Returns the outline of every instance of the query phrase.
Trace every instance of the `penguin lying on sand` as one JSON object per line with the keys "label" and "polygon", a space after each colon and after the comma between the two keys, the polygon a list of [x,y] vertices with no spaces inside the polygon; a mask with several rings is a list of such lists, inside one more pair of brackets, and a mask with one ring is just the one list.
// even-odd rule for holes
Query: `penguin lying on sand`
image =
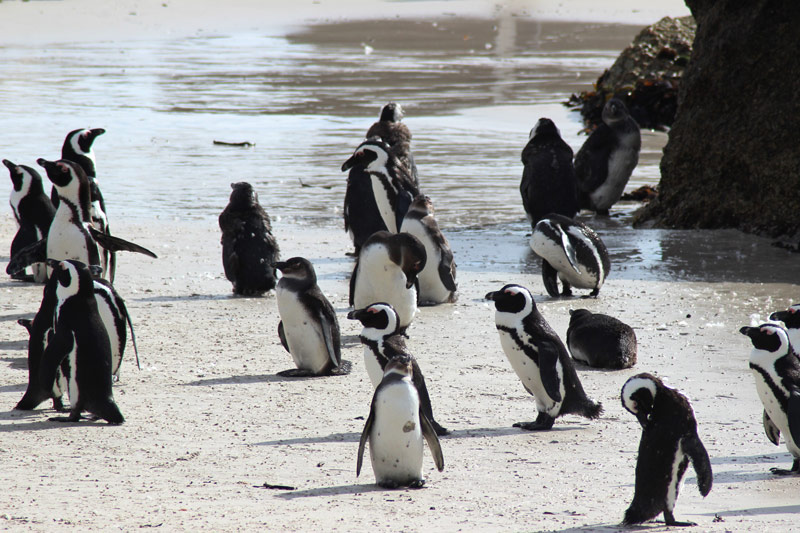
{"label": "penguin lying on sand", "polygon": [[567,333],[567,345],[572,356],[575,360],[593,367],[613,369],[631,368],[637,361],[637,342],[635,333],[631,327],[615,318],[604,314],[594,313],[586,309],[570,310],[570,321]]}

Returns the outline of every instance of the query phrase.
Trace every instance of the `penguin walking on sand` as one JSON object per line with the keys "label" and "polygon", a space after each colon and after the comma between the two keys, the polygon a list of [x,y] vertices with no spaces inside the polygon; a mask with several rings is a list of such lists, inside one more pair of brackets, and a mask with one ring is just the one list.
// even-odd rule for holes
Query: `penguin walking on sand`
{"label": "penguin walking on sand", "polygon": [[410,325],[417,311],[418,295],[418,275],[424,269],[427,259],[425,247],[416,237],[407,233],[394,234],[384,231],[374,233],[366,242],[360,252],[351,277],[349,303],[356,309],[362,309],[375,302],[388,302],[395,310],[399,318],[400,326],[403,331]]}
{"label": "penguin walking on sand", "polygon": [[276,287],[277,278],[276,270],[274,265],[280,255],[278,243],[273,235],[269,216],[259,203],[257,194],[249,183],[245,182],[231,183],[232,190],[228,204],[219,216],[219,226],[221,230],[222,260],[226,278],[232,282],[234,294],[247,296],[260,295]]}
{"label": "penguin walking on sand", "polygon": [[567,345],[572,356],[575,360],[592,367],[612,369],[618,369],[631,368],[637,361],[637,339],[634,331],[630,326],[611,316],[599,313],[593,313],[586,309],[570,310],[570,321],[567,333]]}
{"label": "penguin walking on sand", "polygon": [[531,294],[527,288],[514,284],[508,284],[498,291],[488,293],[485,298],[494,301],[496,309],[495,320],[504,352],[526,390],[535,397],[538,414],[536,421],[517,423],[513,426],[528,430],[550,430],[557,418],[566,414],[575,414],[591,419],[597,419],[603,411],[602,404],[594,402],[587,397],[566,348],[556,333],[539,312]]}
{"label": "penguin walking on sand", "polygon": [[364,327],[358,336],[364,347],[364,356],[365,366],[374,389],[379,385],[383,378],[387,363],[395,357],[401,355],[410,357],[413,371],[412,380],[418,392],[422,411],[432,424],[438,436],[446,435],[450,432],[433,419],[432,405],[423,375],[415,358],[408,352],[395,310],[388,303],[374,303],[363,309],[357,309],[348,313],[347,318],[360,321]]}
{"label": "penguin walking on sand", "polygon": [[540,118],[530,133],[529,140],[522,152],[521,159],[524,166],[520,189],[524,209],[532,227],[540,220],[550,213],[555,213],[572,218],[578,213],[577,186],[573,164],[573,152],[569,145],[561,138],[559,130],[549,118]]}
{"label": "penguin walking on sand", "polygon": [[359,444],[356,475],[360,475],[366,443],[369,442],[371,463],[377,484],[384,488],[392,489],[400,487],[421,488],[425,482],[422,474],[423,452],[423,438],[427,441],[437,469],[441,472],[445,466],[440,443],[431,423],[422,410],[418,392],[412,381],[413,371],[411,357],[400,355],[387,362],[383,379],[374,392],[369,414],[362,432]]}
{"label": "penguin walking on sand", "polygon": [[787,449],[793,455],[793,463],[790,470],[771,468],[772,472],[777,475],[800,475],[800,358],[794,353],[786,330],[778,325],[767,323],[757,327],[741,327],[740,332],[750,338],[753,346],[750,357],[749,364],[755,379],[756,389],[764,408],[763,422],[766,435],[773,444],[778,445],[781,433],[783,433]]}
{"label": "penguin walking on sand", "polygon": [[610,269],[610,259],[606,246],[594,230],[582,223],[561,215],[550,213],[536,224],[530,239],[530,247],[542,260],[542,276],[545,287],[550,296],[559,297],[558,280],[562,282],[561,296],[568,296],[572,294],[571,287],[591,289],[590,297],[597,297],[599,291],[607,277]]}
{"label": "penguin walking on sand", "polygon": [[279,375],[287,377],[300,377],[330,375],[347,375],[351,368],[350,362],[341,360],[340,328],[334,309],[317,284],[316,273],[310,261],[301,257],[294,257],[284,262],[279,262],[274,266],[283,273],[277,285],[276,296],[280,321],[278,327],[278,334],[284,348],[291,354],[297,368],[279,372]]}
{"label": "penguin walking on sand", "polygon": [[411,180],[418,189],[419,185],[417,169],[410,147],[412,135],[407,125],[401,121],[405,114],[400,104],[389,102],[381,110],[379,120],[371,125],[366,134],[365,138],[378,137],[388,144],[398,164],[399,172],[404,172]]}
{"label": "penguin walking on sand", "polygon": [[[44,238],[48,231],[55,213],[55,209],[44,191],[41,175],[34,169],[24,165],[17,165],[4,158],[3,163],[9,170],[12,186],[9,202],[16,221],[18,225],[18,230],[11,243],[10,258],[27,246],[31,245]],[[42,283],[47,279],[46,267],[44,262],[31,264],[33,282]],[[15,279],[27,279],[22,272],[14,275]]]}
{"label": "penguin walking on sand", "polygon": [[641,139],[639,126],[629,113],[625,105],[620,99],[612,98],[605,105],[602,112],[602,122],[587,139],[575,157],[574,167],[577,180],[580,208],[594,211],[601,215],[608,215],[610,207],[619,200],[637,163],[641,146]]}
{"label": "penguin walking on sand", "polygon": [[434,209],[433,204],[429,197],[421,195],[415,198],[404,218],[401,228],[401,232],[410,234],[418,238],[425,248],[427,257],[425,267],[419,274],[419,300],[421,305],[434,305],[444,303],[454,303],[457,297],[456,268],[453,253],[447,240],[442,233],[434,216]]}
{"label": "penguin walking on sand", "polygon": [[64,422],[76,422],[80,420],[82,411],[86,411],[114,425],[124,423],[124,418],[113,398],[111,364],[111,348],[108,336],[97,307],[92,276],[87,266],[77,261],[58,261],[48,260],[57,282],[55,291],[57,300],[54,312],[53,327],[44,350],[40,372],[42,383],[54,383],[59,368],[65,369],[61,362],[67,363],[65,375],[71,406],[70,415],[66,417],[54,417],[49,420]]}
{"label": "penguin walking on sand", "polygon": [[659,379],[647,372],[629,378],[621,389],[622,406],[634,415],[642,426],[635,476],[635,494],[623,520],[624,525],[638,524],[652,519],[663,512],[666,526],[692,526],[697,524],[676,521],[673,512],[683,478],[690,460],[696,473],[699,491],[705,498],[712,488],[713,474],[708,454],[698,435],[694,414],[688,399],[678,391],[667,386]]}

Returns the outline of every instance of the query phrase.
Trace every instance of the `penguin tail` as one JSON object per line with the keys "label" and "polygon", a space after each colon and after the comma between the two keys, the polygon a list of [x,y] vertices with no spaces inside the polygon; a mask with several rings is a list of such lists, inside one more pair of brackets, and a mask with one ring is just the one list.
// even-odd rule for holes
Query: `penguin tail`
{"label": "penguin tail", "polygon": [[111,425],[119,425],[124,422],[124,418],[116,403],[112,400],[109,401],[90,410],[93,414],[106,421]]}
{"label": "penguin tail", "polygon": [[588,399],[587,398],[583,411],[583,416],[589,419],[596,419],[600,417],[604,410],[601,402],[594,402]]}
{"label": "penguin tail", "polygon": [[649,516],[649,513],[644,513],[640,510],[635,508],[632,506],[626,510],[624,518],[622,524],[628,526],[642,523],[654,517],[655,516]]}

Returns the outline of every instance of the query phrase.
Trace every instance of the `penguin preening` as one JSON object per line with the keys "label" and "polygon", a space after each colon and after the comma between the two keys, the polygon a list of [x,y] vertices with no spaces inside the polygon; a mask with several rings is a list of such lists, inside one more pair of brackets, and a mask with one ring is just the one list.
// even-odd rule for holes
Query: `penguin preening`
{"label": "penguin preening", "polygon": [[632,367],[637,361],[637,339],[634,331],[630,326],[611,316],[599,313],[593,313],[586,309],[570,310],[570,320],[566,338],[570,353],[575,360],[592,367],[614,369],[620,369]]}
{"label": "penguin preening", "polygon": [[402,122],[404,112],[400,104],[394,102],[390,102],[381,108],[379,120],[371,125],[364,138],[378,137],[388,144],[398,164],[398,171],[407,175],[417,188],[419,186],[417,170],[410,147],[412,135],[406,124]]}
{"label": "penguin preening", "polygon": [[689,401],[683,394],[667,386],[659,379],[647,372],[629,378],[621,389],[622,406],[636,417],[642,427],[635,476],[635,494],[632,502],[626,511],[623,524],[627,525],[638,524],[654,518],[663,512],[666,526],[691,526],[696,524],[689,522],[676,522],[673,512],[683,478],[690,460],[697,475],[699,491],[705,498],[712,488],[713,475],[708,454],[698,435],[696,421]]}
{"label": "penguin preening", "polygon": [[228,204],[219,216],[218,220],[221,231],[222,258],[224,270],[227,279],[232,282],[234,294],[247,296],[260,295],[274,288],[278,279],[274,263],[279,260],[280,253],[278,243],[273,235],[269,216],[259,203],[257,194],[249,183],[245,182],[231,183],[232,190]]}
{"label": "penguin preening", "polygon": [[524,208],[532,227],[540,220],[552,212],[571,218],[578,214],[577,185],[573,164],[573,151],[561,137],[558,129],[550,119],[542,117],[530,132],[529,140],[522,152],[521,158],[524,168],[520,186],[520,192]]}
{"label": "penguin preening", "polygon": [[504,352],[526,390],[535,397],[538,414],[536,421],[515,423],[514,427],[530,430],[547,430],[552,429],[555,419],[566,414],[575,414],[591,419],[597,419],[603,411],[602,405],[589,399],[585,393],[566,348],[556,333],[539,312],[529,290],[517,284],[508,284],[498,291],[488,293],[485,298],[494,301],[496,309],[495,320]]}

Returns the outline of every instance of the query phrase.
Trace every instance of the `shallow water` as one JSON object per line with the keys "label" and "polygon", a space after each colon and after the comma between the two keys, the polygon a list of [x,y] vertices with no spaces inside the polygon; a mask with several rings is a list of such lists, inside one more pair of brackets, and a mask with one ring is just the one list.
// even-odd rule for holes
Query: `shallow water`
{"label": "shallow water", "polygon": [[[109,207],[109,219],[214,220],[227,202],[230,181],[250,181],[277,224],[309,224],[340,228],[346,175],[339,171],[385,102],[395,100],[404,104],[423,191],[434,199],[440,224],[450,236],[461,268],[477,268],[487,260],[514,271],[539,268],[525,242],[526,224],[518,190],[522,167],[518,157],[537,118],[548,115],[560,128],[564,139],[577,151],[584,139],[579,116],[562,105],[571,93],[586,90],[641,28],[632,26],[534,21],[506,14],[494,19],[393,20],[329,23],[300,28],[287,35],[242,34],[143,41],[72,43],[41,48],[14,46],[1,48],[0,86],[3,158],[31,166],[37,157],[58,158],[65,132],[80,127],[104,127],[108,132],[95,142],[99,180]],[[789,253],[771,247],[769,241],[732,232],[684,232],[630,229],[628,221],[637,204],[616,205],[611,219],[583,219],[599,231],[611,251],[616,275],[648,279],[723,279],[796,282],[796,276],[766,266],[791,258]],[[643,150],[628,189],[658,182],[658,165],[666,134],[643,131]],[[256,143],[252,148],[215,147],[213,140]]]}

